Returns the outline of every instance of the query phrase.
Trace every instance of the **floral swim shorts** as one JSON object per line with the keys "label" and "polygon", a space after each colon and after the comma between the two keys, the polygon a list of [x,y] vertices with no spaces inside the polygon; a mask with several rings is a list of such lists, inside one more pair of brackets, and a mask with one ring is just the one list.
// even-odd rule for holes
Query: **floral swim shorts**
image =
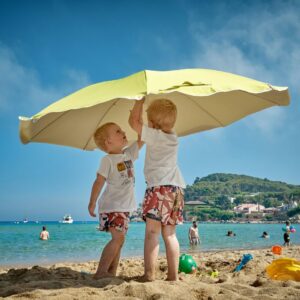
{"label": "floral swim shorts", "polygon": [[100,213],[99,218],[99,231],[104,231],[108,232],[110,228],[114,228],[119,231],[127,233],[129,222],[129,212],[112,212],[110,213]]}
{"label": "floral swim shorts", "polygon": [[183,213],[184,201],[183,192],[182,188],[176,186],[168,185],[162,186],[157,186],[146,189],[143,205],[143,219],[150,218],[159,221],[164,225],[177,225],[183,223]]}

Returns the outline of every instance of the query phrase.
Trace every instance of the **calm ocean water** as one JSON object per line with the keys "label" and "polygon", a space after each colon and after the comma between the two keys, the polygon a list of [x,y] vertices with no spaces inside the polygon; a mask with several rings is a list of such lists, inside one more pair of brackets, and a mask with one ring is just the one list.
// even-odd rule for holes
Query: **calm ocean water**
{"label": "calm ocean water", "polygon": [[[54,222],[18,224],[11,222],[0,222],[0,265],[20,265],[43,264],[66,261],[77,261],[98,260],[101,251],[109,239],[110,235],[96,230],[97,222],[75,222],[72,224],[61,224]],[[283,234],[282,230],[283,224],[199,224],[199,231],[201,238],[201,246],[195,249],[191,249],[188,242],[188,230],[191,224],[187,223],[177,227],[177,234],[181,248],[181,252],[194,252],[227,249],[249,249],[265,247],[283,243]],[[143,256],[144,233],[145,223],[131,223],[122,252],[122,257],[137,256]],[[43,225],[46,225],[51,237],[49,241],[43,241],[39,240],[39,233]],[[291,240],[292,244],[300,244],[300,224],[295,224],[297,232],[291,235]],[[270,234],[270,239],[259,238],[264,230]],[[227,230],[231,230],[236,233],[236,237],[226,237]],[[164,253],[165,250],[161,239],[161,245],[160,252]]]}

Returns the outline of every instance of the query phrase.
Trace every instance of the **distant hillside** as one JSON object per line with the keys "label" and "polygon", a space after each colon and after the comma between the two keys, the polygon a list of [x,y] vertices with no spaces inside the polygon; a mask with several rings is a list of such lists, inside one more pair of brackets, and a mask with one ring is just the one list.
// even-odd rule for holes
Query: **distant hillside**
{"label": "distant hillside", "polygon": [[192,185],[187,187],[185,193],[185,200],[186,202],[194,200],[205,200],[209,202],[215,202],[216,198],[224,196],[238,198],[240,203],[246,201],[248,197],[252,197],[257,202],[262,202],[267,199],[271,199],[284,202],[287,202],[291,200],[300,200],[300,185],[293,185],[282,182],[259,178],[243,175],[216,173],[202,178],[197,177]]}

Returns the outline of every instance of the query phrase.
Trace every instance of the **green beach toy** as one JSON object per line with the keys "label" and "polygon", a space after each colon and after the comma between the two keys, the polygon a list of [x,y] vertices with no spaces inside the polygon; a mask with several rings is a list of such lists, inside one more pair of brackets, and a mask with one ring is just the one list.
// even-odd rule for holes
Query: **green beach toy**
{"label": "green beach toy", "polygon": [[179,259],[179,272],[183,272],[187,274],[192,273],[196,270],[197,266],[196,262],[195,261],[191,255],[183,254],[182,254]]}

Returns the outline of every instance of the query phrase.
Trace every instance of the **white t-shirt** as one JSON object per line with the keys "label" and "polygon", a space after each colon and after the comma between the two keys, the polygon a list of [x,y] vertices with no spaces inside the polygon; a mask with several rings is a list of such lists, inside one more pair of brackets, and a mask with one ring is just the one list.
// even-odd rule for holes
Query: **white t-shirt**
{"label": "white t-shirt", "polygon": [[146,143],[146,153],[144,171],[145,176],[148,189],[149,188],[155,186],[168,185],[172,185],[184,188],[186,187],[185,182],[177,165],[177,159],[178,141],[177,137],[175,133],[168,134],[163,132],[163,131],[151,128],[143,124],[141,140]]}
{"label": "white t-shirt", "polygon": [[120,212],[131,212],[136,209],[136,205],[134,193],[134,185],[135,181],[133,161],[137,159],[139,150],[137,142],[136,142],[124,150],[122,154],[108,154],[102,158],[99,169],[96,172],[106,178],[106,187],[104,191],[101,195],[98,201],[98,209],[99,213]]}

